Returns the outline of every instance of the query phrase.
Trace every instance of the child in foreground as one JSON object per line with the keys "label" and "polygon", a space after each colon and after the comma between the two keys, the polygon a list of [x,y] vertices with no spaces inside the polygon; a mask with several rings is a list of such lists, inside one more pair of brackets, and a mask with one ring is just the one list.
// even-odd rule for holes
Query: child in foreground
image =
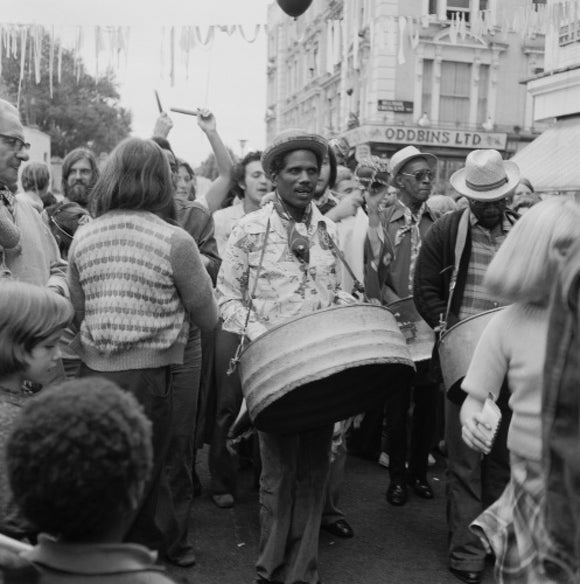
{"label": "child in foreground", "polygon": [[40,393],[24,407],[8,441],[7,450],[8,474],[15,499],[23,514],[41,533],[36,547],[22,555],[36,576],[26,581],[55,584],[86,582],[125,584],[168,584],[172,582],[161,567],[155,565],[156,554],[137,544],[121,543],[141,501],[153,464],[151,440],[151,425],[133,396],[119,389],[113,382],[97,377],[69,381]]}
{"label": "child in foreground", "polygon": [[462,437],[468,446],[484,454],[489,453],[492,442],[491,430],[481,412],[488,393],[496,398],[506,377],[510,392],[509,405],[513,413],[508,435],[508,447],[510,451],[510,481],[500,498],[477,518],[471,526],[495,557],[495,575],[497,584],[547,584],[554,581],[542,572],[541,553],[549,541],[542,516],[546,485],[542,465],[542,433],[541,412],[543,375],[549,316],[548,306],[553,282],[558,278],[561,261],[572,244],[580,240],[580,208],[571,200],[556,198],[538,204],[516,223],[492,261],[485,276],[484,284],[494,296],[511,305],[495,315],[483,332],[462,385],[468,395],[461,409]]}
{"label": "child in foreground", "polygon": [[73,312],[71,304],[65,299],[50,289],[31,284],[6,279],[0,281],[0,532],[17,538],[26,535],[11,506],[9,489],[5,471],[4,446],[11,427],[22,406],[31,396],[22,392],[23,381],[27,380],[44,385],[50,383],[59,372],[60,353],[58,347],[58,341],[64,330],[72,320]]}

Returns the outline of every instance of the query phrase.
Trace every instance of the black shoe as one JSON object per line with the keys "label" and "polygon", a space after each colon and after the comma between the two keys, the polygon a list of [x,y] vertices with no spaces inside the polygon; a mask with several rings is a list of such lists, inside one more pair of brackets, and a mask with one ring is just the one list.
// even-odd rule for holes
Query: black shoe
{"label": "black shoe", "polygon": [[408,481],[416,495],[424,499],[433,499],[434,495],[431,487],[426,479],[411,478]]}
{"label": "black shoe", "polygon": [[196,563],[196,558],[193,549],[188,549],[175,556],[167,557],[167,561],[173,565],[184,568],[194,566]]}
{"label": "black shoe", "polygon": [[386,494],[386,498],[388,502],[392,505],[396,506],[400,506],[404,505],[407,501],[407,489],[404,483],[396,481],[392,481],[389,486]]}
{"label": "black shoe", "polygon": [[352,528],[349,524],[345,519],[340,519],[335,522],[330,524],[325,525],[321,525],[321,529],[328,532],[337,537],[344,538],[350,538],[354,537],[354,532]]}
{"label": "black shoe", "polygon": [[449,567],[449,571],[457,578],[463,582],[467,584],[479,584],[482,579],[482,571],[476,571],[462,570],[451,567]]}

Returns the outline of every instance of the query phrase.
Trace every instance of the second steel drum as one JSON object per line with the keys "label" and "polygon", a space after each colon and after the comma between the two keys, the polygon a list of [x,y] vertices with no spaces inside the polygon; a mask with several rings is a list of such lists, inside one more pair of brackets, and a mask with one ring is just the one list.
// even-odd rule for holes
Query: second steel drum
{"label": "second steel drum", "polygon": [[282,433],[293,433],[339,421],[368,409],[381,402],[392,383],[411,377],[414,371],[414,365],[403,336],[392,313],[387,309],[377,305],[357,304],[329,308],[303,316],[273,328],[250,344],[242,353],[239,364],[239,370],[243,391],[252,421],[259,430]]}
{"label": "second steel drum", "polygon": [[497,312],[504,308],[500,307],[492,310],[483,312],[465,319],[448,329],[441,337],[438,349],[444,385],[447,391],[466,374],[477,344],[484,330],[491,319]]}
{"label": "second steel drum", "polygon": [[415,306],[412,295],[388,305],[387,308],[392,311],[406,340],[413,361],[417,363],[431,359],[433,350],[435,343],[435,333],[419,314]]}

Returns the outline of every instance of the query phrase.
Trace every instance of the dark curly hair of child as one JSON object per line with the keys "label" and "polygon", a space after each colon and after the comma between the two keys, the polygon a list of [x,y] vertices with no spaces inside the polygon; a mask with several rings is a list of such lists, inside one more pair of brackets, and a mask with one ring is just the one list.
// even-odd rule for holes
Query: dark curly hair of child
{"label": "dark curly hair of child", "polygon": [[40,531],[69,542],[95,541],[131,518],[139,503],[152,468],[151,424],[132,395],[119,389],[114,383],[99,377],[92,377],[68,381],[41,392],[25,406],[10,435],[7,445],[7,465],[10,483],[14,498],[22,513]]}

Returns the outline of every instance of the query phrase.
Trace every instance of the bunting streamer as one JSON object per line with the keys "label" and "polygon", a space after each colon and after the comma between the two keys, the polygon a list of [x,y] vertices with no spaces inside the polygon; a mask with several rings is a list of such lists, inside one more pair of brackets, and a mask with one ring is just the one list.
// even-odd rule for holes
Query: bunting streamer
{"label": "bunting streamer", "polygon": [[253,37],[249,38],[247,36],[244,29],[243,25],[238,25],[238,30],[243,39],[247,42],[251,44],[255,42],[258,37],[260,30],[260,24],[256,24],[254,30],[254,32]]}
{"label": "bunting streamer", "polygon": [[[49,92],[54,95],[54,84],[62,82],[63,49],[71,49],[74,53],[73,72],[78,82],[83,72],[81,56],[85,54],[85,44],[94,50],[94,61],[86,62],[88,69],[99,74],[111,67],[117,70],[127,65],[131,28],[118,26],[62,26],[43,28],[38,25],[0,23],[0,55],[19,60],[21,78],[28,73],[36,84],[41,82],[42,60],[48,58]],[[337,64],[350,62],[355,70],[360,69],[362,31],[368,26],[372,51],[390,52],[402,65],[407,58],[406,52],[417,50],[421,30],[438,21],[437,16],[425,14],[415,17],[377,15],[371,19],[372,3],[365,0],[362,15],[351,2],[344,2],[343,18],[329,20],[323,24],[323,34],[320,41],[324,46],[319,63],[310,63],[314,69],[320,66],[328,75],[333,75]],[[440,22],[443,27],[447,27],[450,44],[466,41],[469,35],[483,38],[490,34],[518,34],[522,39],[550,32],[557,35],[559,28],[577,22],[580,17],[580,0],[566,0],[534,5],[527,0],[515,0],[511,2],[496,2],[497,9],[471,12],[469,23],[462,12],[454,12],[450,20]],[[199,50],[211,51],[218,35],[237,37],[247,43],[256,43],[262,31],[267,34],[266,24],[220,24],[205,26],[193,26],[161,27],[154,42],[159,43],[159,66],[161,79],[168,76],[173,86],[182,75],[189,81],[193,54]],[[304,21],[296,20],[289,25],[288,32],[290,38],[300,43],[309,43],[310,30]],[[43,44],[46,40],[49,44],[43,56]]]}

